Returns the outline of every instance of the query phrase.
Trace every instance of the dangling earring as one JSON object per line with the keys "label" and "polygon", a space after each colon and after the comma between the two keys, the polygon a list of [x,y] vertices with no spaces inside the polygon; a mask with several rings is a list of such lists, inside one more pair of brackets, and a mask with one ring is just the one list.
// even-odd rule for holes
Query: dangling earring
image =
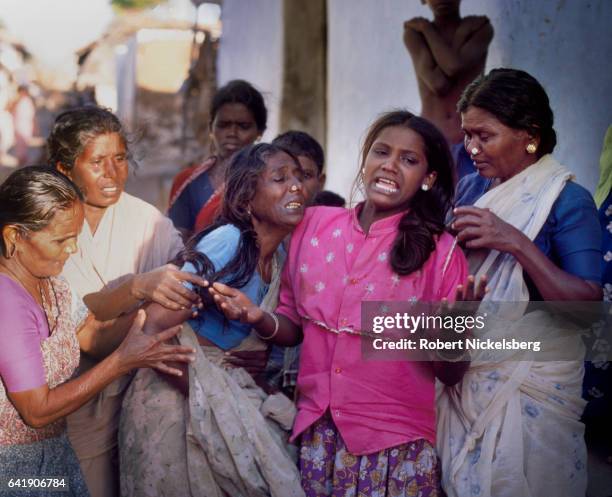
{"label": "dangling earring", "polygon": [[529,143],[526,147],[526,149],[527,153],[532,154],[534,154],[537,150],[537,146],[533,143]]}
{"label": "dangling earring", "polygon": [[430,187],[429,186],[428,184],[424,183],[423,185],[422,183],[421,190],[426,192],[427,191],[428,191]]}

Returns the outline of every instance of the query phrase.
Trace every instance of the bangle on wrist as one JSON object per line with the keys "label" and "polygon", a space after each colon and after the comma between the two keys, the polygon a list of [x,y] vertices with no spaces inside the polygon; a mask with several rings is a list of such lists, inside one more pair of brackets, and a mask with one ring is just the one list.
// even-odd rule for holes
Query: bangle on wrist
{"label": "bangle on wrist", "polygon": [[265,340],[270,340],[274,338],[277,334],[279,330],[279,322],[278,318],[275,314],[268,311],[263,311],[272,318],[274,322],[275,328],[274,326],[274,331],[268,336],[262,336],[255,328],[255,333],[260,339]]}

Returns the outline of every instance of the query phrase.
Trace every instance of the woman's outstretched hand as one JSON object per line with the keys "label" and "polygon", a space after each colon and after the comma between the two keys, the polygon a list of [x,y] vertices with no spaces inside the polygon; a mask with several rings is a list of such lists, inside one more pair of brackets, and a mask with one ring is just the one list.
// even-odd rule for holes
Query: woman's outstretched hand
{"label": "woman's outstretched hand", "polygon": [[167,264],[149,272],[135,275],[132,284],[132,295],[139,300],[143,300],[155,302],[171,310],[179,310],[188,308],[199,303],[199,296],[195,292],[190,290],[184,286],[184,282],[188,282],[198,286],[206,286],[207,282],[200,276],[184,271],[180,271],[178,267],[172,264]]}
{"label": "woman's outstretched hand", "polygon": [[443,298],[435,310],[435,315],[474,315],[485,295],[489,290],[487,286],[487,279],[486,275],[481,276],[477,284],[474,275],[469,275],[464,283],[457,285],[454,298],[454,302],[450,303],[447,298]]}
{"label": "woman's outstretched hand", "polygon": [[474,275],[469,275],[465,283],[464,284],[460,284],[456,287],[455,300],[457,302],[464,302],[473,301],[480,302],[488,291],[487,284],[487,275],[482,275],[476,284]]}
{"label": "woman's outstretched hand", "polygon": [[170,345],[166,342],[177,335],[181,329],[181,325],[174,326],[154,335],[148,335],[142,332],[146,317],[146,313],[143,309],[139,310],[127,335],[121,344],[114,353],[118,355],[119,367],[127,372],[135,368],[149,367],[174,376],[181,376],[182,372],[178,369],[168,366],[165,362],[179,362],[186,363],[193,362],[195,352],[194,348],[177,345]]}
{"label": "woman's outstretched hand", "polygon": [[238,290],[218,282],[216,282],[208,289],[219,310],[230,320],[238,320],[244,323],[255,325],[263,320],[264,315],[264,311],[253,303],[245,294]]}
{"label": "woman's outstretched hand", "polygon": [[[482,276],[477,283],[474,275],[469,275],[464,283],[457,285],[455,295],[455,302],[450,305],[447,299],[442,299],[437,314],[443,316],[452,316],[454,320],[459,317],[464,324],[466,317],[473,316],[476,312],[480,303],[488,291],[486,276]],[[447,351],[437,351],[431,355],[435,374],[444,384],[451,386],[460,381],[470,365],[470,356],[463,346]],[[455,343],[463,340],[471,335],[472,328],[466,325],[464,330],[454,329],[430,330],[429,339],[441,340]]]}

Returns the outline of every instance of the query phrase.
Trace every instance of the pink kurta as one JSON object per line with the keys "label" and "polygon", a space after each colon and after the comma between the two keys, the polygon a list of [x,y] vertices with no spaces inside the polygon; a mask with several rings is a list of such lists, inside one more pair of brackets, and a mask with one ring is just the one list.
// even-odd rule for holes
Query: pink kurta
{"label": "pink kurta", "polygon": [[290,248],[283,275],[278,311],[302,327],[304,334],[298,379],[298,413],[294,426],[294,438],[329,410],[349,450],[356,455],[367,454],[424,437],[435,445],[435,407],[434,375],[431,363],[424,362],[363,360],[359,331],[361,324],[361,301],[407,301],[417,299],[423,301],[439,301],[443,296],[453,300],[456,286],[464,281],[467,275],[467,264],[460,249],[454,248],[453,239],[448,233],[441,236],[434,251],[421,269],[408,276],[399,276],[392,269],[388,260],[402,213],[374,223],[366,235],[361,228],[356,217],[356,209],[319,207],[307,209],[304,219],[292,236]]}
{"label": "pink kurta", "polygon": [[[36,429],[26,425],[6,393],[30,390],[47,384],[50,390],[70,379],[79,363],[79,344],[71,316],[71,294],[69,286],[63,278],[49,278],[48,283],[53,298],[43,310],[22,286],[5,275],[0,274],[0,345],[2,349],[0,358],[0,446],[28,444],[60,436],[65,430],[65,419],[62,418],[43,427]],[[56,320],[54,331],[50,334],[46,316],[54,316]]]}

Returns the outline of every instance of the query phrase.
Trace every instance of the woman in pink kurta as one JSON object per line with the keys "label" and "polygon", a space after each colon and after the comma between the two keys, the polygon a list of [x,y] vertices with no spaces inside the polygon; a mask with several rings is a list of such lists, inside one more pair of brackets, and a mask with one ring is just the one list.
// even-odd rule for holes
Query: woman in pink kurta
{"label": "woman in pink kurta", "polygon": [[364,145],[362,167],[358,179],[362,183],[366,201],[351,210],[324,207],[309,209],[293,235],[281,285],[280,302],[275,315],[259,310],[236,291],[215,282],[212,292],[218,305],[231,317],[250,322],[263,339],[272,339],[280,345],[292,345],[303,336],[298,383],[298,411],[292,438],[300,437],[300,468],[306,496],[440,496],[439,464],[435,450],[435,376],[447,381],[458,381],[465,365],[426,362],[362,360],[361,302],[368,301],[437,301],[454,298],[458,287],[467,277],[466,260],[450,235],[444,232],[444,218],[451,202],[453,187],[452,164],[444,136],[427,121],[402,110],[383,115],[371,127]]}

